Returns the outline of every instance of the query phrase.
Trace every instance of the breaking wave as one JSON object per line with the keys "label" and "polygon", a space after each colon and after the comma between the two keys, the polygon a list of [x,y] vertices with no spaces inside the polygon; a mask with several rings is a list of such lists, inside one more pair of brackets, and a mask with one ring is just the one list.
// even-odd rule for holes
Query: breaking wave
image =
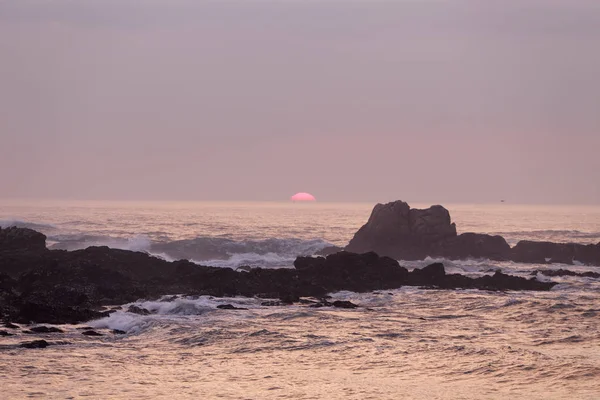
{"label": "breaking wave", "polygon": [[146,236],[140,235],[129,238],[124,238],[96,235],[84,235],[70,234],[52,236],[47,239],[52,243],[49,248],[73,251],[93,246],[107,246],[112,248],[145,252],[168,261],[186,259],[201,264],[222,267],[236,268],[240,266],[262,267],[266,268],[291,267],[296,257],[313,255],[324,248],[333,244],[321,239],[275,238],[260,240],[237,240],[215,237],[199,237],[192,239],[174,241],[154,242]]}

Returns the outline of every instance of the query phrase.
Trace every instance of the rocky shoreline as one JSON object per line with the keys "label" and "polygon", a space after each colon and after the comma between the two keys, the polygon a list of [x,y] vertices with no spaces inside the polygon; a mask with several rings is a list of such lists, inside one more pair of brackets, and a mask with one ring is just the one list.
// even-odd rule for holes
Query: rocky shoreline
{"label": "rocky shoreline", "polygon": [[[268,299],[279,299],[272,304],[289,304],[302,301],[302,297],[324,298],[327,293],[343,290],[363,292],[398,288],[405,285],[437,289],[528,290],[550,290],[556,283],[538,281],[535,277],[525,278],[510,276],[499,272],[479,278],[472,278],[457,274],[446,274],[444,266],[438,263],[410,271],[403,267],[394,259],[371,252],[360,254],[343,251],[323,257],[297,257],[293,269],[272,269],[250,268],[237,270],[198,265],[186,260],[168,262],[145,253],[99,247],[93,247],[72,252],[46,249],[44,234],[32,230],[21,228],[0,229],[0,318],[6,323],[48,323],[52,324],[79,323],[106,316],[114,310],[104,308],[138,300],[158,298],[167,294],[258,297]],[[320,306],[328,306],[325,300]]]}

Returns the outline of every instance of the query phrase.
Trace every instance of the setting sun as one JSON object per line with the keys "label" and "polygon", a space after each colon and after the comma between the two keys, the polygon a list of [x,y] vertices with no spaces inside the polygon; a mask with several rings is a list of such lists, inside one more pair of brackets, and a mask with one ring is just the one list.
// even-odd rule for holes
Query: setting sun
{"label": "setting sun", "polygon": [[316,198],[312,195],[308,193],[304,192],[299,192],[292,196],[291,199],[293,201],[316,201]]}

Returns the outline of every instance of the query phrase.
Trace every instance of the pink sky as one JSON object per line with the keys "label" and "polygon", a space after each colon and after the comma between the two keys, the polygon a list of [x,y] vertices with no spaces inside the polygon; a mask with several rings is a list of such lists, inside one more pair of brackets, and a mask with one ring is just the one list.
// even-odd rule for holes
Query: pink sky
{"label": "pink sky", "polygon": [[0,197],[39,198],[215,200],[285,200],[300,190],[311,192],[321,201],[385,201],[399,198],[414,202],[495,202],[503,199],[515,203],[600,203],[600,51],[600,7],[598,1],[517,0],[495,1],[275,1],[105,0],[39,2],[22,0],[0,3]]}

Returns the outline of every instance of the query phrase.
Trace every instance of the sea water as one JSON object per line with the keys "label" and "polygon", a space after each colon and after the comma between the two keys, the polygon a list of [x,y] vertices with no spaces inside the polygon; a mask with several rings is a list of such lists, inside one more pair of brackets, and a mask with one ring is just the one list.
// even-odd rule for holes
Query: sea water
{"label": "sea water", "polygon": [[[77,326],[62,326],[65,334],[24,335],[0,338],[0,398],[86,398],[144,399],[148,398],[257,399],[470,399],[493,398],[564,399],[600,399],[600,280],[588,277],[538,277],[560,283],[549,292],[490,292],[474,290],[439,291],[405,287],[396,290],[366,293],[332,292],[333,299],[349,300],[361,306],[352,310],[313,308],[303,305],[274,307],[260,306],[264,299],[242,298],[185,297],[175,293],[158,300],[140,299],[136,304],[153,312],[146,316],[126,312],[127,305],[109,317]],[[53,202],[3,201],[0,205],[0,226],[27,226],[47,234],[49,247],[72,250],[98,244],[150,253],[166,259],[190,258],[201,264],[236,268],[243,265],[290,269],[296,255],[309,255],[329,245],[343,246],[368,218],[373,204],[293,203]],[[591,206],[545,206],[497,204],[491,205],[446,205],[460,233],[469,231],[503,235],[511,245],[522,239],[588,243],[600,243],[600,208]],[[528,277],[535,269],[562,268],[578,271],[600,271],[600,267],[526,264],[480,260],[454,261],[442,260],[448,272],[479,276],[499,268],[506,273]],[[16,343],[41,337],[59,344],[39,350],[17,348]],[[83,325],[92,327],[105,336],[91,338],[81,334]],[[400,263],[410,269],[422,267],[438,259]],[[248,310],[217,310],[218,304],[232,304]],[[123,335],[111,334],[112,328],[127,332]],[[425,207],[429,204],[410,204],[414,207]]]}

